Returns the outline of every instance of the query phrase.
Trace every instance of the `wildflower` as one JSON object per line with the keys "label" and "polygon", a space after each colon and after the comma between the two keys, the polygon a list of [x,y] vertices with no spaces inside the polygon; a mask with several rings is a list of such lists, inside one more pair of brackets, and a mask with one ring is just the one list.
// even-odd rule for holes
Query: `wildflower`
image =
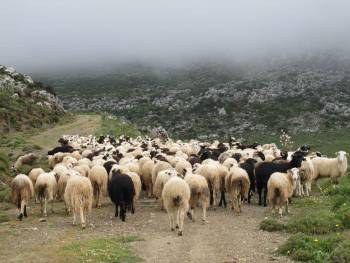
{"label": "wildflower", "polygon": [[314,239],[314,242],[318,242],[319,240],[318,239]]}

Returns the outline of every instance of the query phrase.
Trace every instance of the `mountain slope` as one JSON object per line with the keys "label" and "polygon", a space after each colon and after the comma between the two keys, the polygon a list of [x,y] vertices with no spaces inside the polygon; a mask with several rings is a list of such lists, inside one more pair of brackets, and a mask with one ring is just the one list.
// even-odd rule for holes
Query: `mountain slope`
{"label": "mountain slope", "polygon": [[65,114],[63,106],[56,96],[52,88],[44,85],[42,83],[33,81],[32,78],[26,75],[18,73],[12,68],[0,66],[0,131],[8,132],[12,131],[21,130],[34,127],[42,127],[44,124],[57,122],[61,116]]}
{"label": "mountain slope", "polygon": [[258,65],[225,65],[212,63],[196,65],[186,69],[167,69],[157,70],[153,68],[139,65],[126,67],[109,74],[102,74],[74,77],[63,76],[46,80],[57,88],[58,92],[67,108],[82,111],[108,111],[133,122],[145,130],[158,126],[162,126],[169,131],[172,136],[185,138],[227,137],[231,135],[239,136],[247,132],[254,132],[276,134],[283,128],[292,134],[328,130],[335,130],[350,126],[350,59],[340,55],[324,54],[316,56],[313,55],[271,62]]}

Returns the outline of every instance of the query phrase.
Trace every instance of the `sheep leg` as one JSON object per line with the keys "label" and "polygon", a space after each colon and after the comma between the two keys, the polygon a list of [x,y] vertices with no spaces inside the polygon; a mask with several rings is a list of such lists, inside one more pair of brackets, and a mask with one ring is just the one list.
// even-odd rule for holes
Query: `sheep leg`
{"label": "sheep leg", "polygon": [[51,203],[51,212],[54,213],[53,205],[54,201],[52,198]]}
{"label": "sheep leg", "polygon": [[213,197],[213,189],[210,189],[210,204],[212,207],[213,204],[213,200],[214,202]]}
{"label": "sheep leg", "polygon": [[213,194],[213,201],[212,199],[213,202],[212,204],[215,208],[216,204],[216,193],[217,195],[216,190],[214,187],[212,192]]}
{"label": "sheep leg", "polygon": [[202,204],[203,214],[202,221],[205,222],[206,222],[206,212],[207,208],[205,204]]}
{"label": "sheep leg", "polygon": [[126,206],[124,202],[123,202],[120,207],[121,207],[120,215],[120,219],[124,222],[125,222],[126,216]]}
{"label": "sheep leg", "polygon": [[289,203],[287,199],[285,206],[286,214],[289,214],[289,204],[288,206]]}
{"label": "sheep leg", "polygon": [[258,193],[259,199],[258,203],[260,207],[262,204],[262,189],[260,188],[258,188]]}
{"label": "sheep leg", "polygon": [[20,212],[18,217],[20,221],[22,221],[24,212],[25,201],[23,200],[21,200],[20,205],[19,211],[20,209],[19,213]]}
{"label": "sheep leg", "polygon": [[267,186],[264,190],[264,207],[268,206],[267,205],[267,199],[266,201],[267,195]]}
{"label": "sheep leg", "polygon": [[47,198],[45,198],[44,203],[44,213],[43,213],[46,218],[47,214]]}
{"label": "sheep leg", "polygon": [[174,231],[175,230],[174,225],[174,212],[169,212],[168,214],[169,218],[171,231]]}
{"label": "sheep leg", "polygon": [[42,198],[39,199],[40,203],[40,209],[42,215],[44,211],[43,210],[43,202]]}
{"label": "sheep leg", "polygon": [[73,225],[76,225],[76,212],[74,208],[73,211]]}
{"label": "sheep leg", "polygon": [[84,218],[83,208],[84,207],[80,206],[80,217],[82,229],[85,229],[86,227],[85,216]]}
{"label": "sheep leg", "polygon": [[281,205],[278,209],[278,212],[281,219],[282,217],[282,209]]}
{"label": "sheep leg", "polygon": [[118,217],[118,205],[116,205],[115,208],[115,217]]}
{"label": "sheep leg", "polygon": [[98,191],[97,203],[97,207],[100,208],[101,208],[102,193],[102,191],[100,188]]}
{"label": "sheep leg", "polygon": [[184,220],[185,210],[184,212],[181,208],[181,212],[180,210],[178,214],[179,218],[179,230],[178,235],[181,236],[182,236],[183,228]]}
{"label": "sheep leg", "polygon": [[134,202],[132,199],[131,206],[131,213],[134,214],[135,213]]}
{"label": "sheep leg", "polygon": [[27,218],[27,208],[26,210],[27,207],[25,202],[24,207],[24,214],[23,212],[25,218],[26,216]]}
{"label": "sheep leg", "polygon": [[177,210],[176,215],[176,227],[175,225],[176,229],[179,229],[179,224],[180,210]]}
{"label": "sheep leg", "polygon": [[252,189],[250,187],[248,194],[248,204],[252,203],[251,202],[252,193]]}

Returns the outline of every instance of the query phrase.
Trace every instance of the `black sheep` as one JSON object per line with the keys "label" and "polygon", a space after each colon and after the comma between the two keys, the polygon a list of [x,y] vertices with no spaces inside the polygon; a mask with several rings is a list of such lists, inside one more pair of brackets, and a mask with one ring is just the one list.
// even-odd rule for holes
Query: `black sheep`
{"label": "black sheep", "polygon": [[250,158],[245,161],[245,162],[240,164],[239,167],[245,170],[247,173],[249,177],[250,183],[250,187],[248,197],[248,203],[250,204],[251,197],[253,192],[256,192],[256,180],[254,170],[257,162],[255,159],[251,158]]}
{"label": "black sheep", "polygon": [[63,146],[57,147],[56,147],[50,151],[48,151],[48,155],[53,155],[59,152],[66,153],[70,153],[74,151],[74,148],[68,145]]}
{"label": "black sheep", "polygon": [[103,165],[107,172],[107,174],[109,174],[111,170],[113,165],[117,164],[118,163],[114,161],[108,161],[103,164]]}
{"label": "black sheep", "polygon": [[131,212],[134,213],[134,207],[133,200],[135,195],[135,191],[134,186],[132,180],[128,175],[122,174],[118,171],[114,171],[112,177],[108,183],[108,193],[111,200],[115,205],[116,210],[115,211],[115,217],[118,217],[118,210],[120,206],[120,212],[119,216],[122,221],[125,222],[127,209],[131,209]]}
{"label": "black sheep", "polygon": [[189,156],[187,161],[193,166],[193,165],[197,163],[201,163],[201,160],[197,155],[193,154]]}
{"label": "black sheep", "polygon": [[290,162],[286,161],[270,162],[263,162],[258,164],[255,169],[256,183],[258,193],[259,197],[259,205],[262,205],[262,201],[261,197],[263,189],[264,191],[264,200],[263,202],[264,206],[267,206],[266,200],[267,192],[267,184],[270,177],[272,173],[279,172],[286,173],[288,169],[296,168],[294,167],[299,168],[300,167],[303,160],[305,160],[304,155],[302,152],[295,152],[292,157],[292,159]]}

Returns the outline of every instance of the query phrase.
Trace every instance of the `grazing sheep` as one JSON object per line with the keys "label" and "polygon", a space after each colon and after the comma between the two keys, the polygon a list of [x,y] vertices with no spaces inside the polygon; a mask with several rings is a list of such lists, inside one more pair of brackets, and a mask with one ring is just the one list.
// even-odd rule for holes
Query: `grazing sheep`
{"label": "grazing sheep", "polygon": [[232,167],[227,175],[225,179],[225,184],[226,190],[231,197],[232,201],[232,209],[238,216],[241,212],[242,205],[242,201],[244,198],[248,198],[248,197],[250,186],[250,182],[249,177],[247,173],[244,169],[237,167]]}
{"label": "grazing sheep", "polygon": [[133,172],[129,171],[131,172],[126,172],[126,175],[130,176],[132,180],[134,185],[135,193],[134,200],[137,200],[139,197],[141,192],[142,186],[141,180],[139,175],[137,173]]}
{"label": "grazing sheep", "polygon": [[153,188],[153,193],[156,198],[156,199],[160,199],[161,204],[162,208],[163,206],[162,197],[161,199],[163,189],[166,182],[173,176],[177,176],[177,174],[176,170],[173,169],[175,168],[170,168],[172,169],[167,169],[159,172]]}
{"label": "grazing sheep", "polygon": [[176,173],[183,174],[183,176],[184,176],[183,172],[185,171],[186,173],[186,169],[191,169],[192,171],[192,164],[187,161],[183,159],[182,159],[178,161],[175,166],[175,170],[178,172]]}
{"label": "grazing sheep", "polygon": [[299,152],[295,152],[292,157],[291,161],[280,160],[275,162],[262,162],[258,164],[255,168],[255,172],[257,187],[259,198],[259,205],[262,205],[262,192],[264,189],[264,195],[263,206],[267,206],[266,198],[267,196],[267,183],[271,175],[275,172],[279,172],[284,173],[293,168],[300,168],[301,164],[305,159],[303,153]]}
{"label": "grazing sheep", "polygon": [[256,192],[256,180],[254,171],[257,161],[251,157],[244,162],[239,164],[239,167],[245,170],[249,176],[250,186],[248,197],[248,202],[250,205],[252,194]]}
{"label": "grazing sheep", "polygon": [[74,170],[80,173],[82,175],[80,176],[88,177],[90,170],[89,166],[85,165],[87,164],[83,164],[81,165],[80,165],[73,167],[73,171]]}
{"label": "grazing sheep", "polygon": [[65,192],[64,197],[65,202],[69,209],[69,210],[73,212],[73,225],[77,224],[76,223],[76,218],[77,214],[80,214],[81,227],[85,230],[86,224],[85,216],[86,212],[91,212],[92,207],[93,191],[91,183],[89,179],[81,176],[74,175],[68,180]]}
{"label": "grazing sheep", "polygon": [[195,221],[194,212],[195,207],[199,204],[201,205],[203,212],[202,221],[206,223],[206,212],[207,208],[209,205],[210,193],[207,181],[206,180],[202,175],[198,174],[194,174],[193,175],[192,170],[188,169],[186,171],[185,179],[184,177],[185,182],[189,185],[190,189],[191,195],[189,202],[190,210],[187,214],[189,218],[193,221]]}
{"label": "grazing sheep", "polygon": [[37,160],[38,157],[34,154],[33,153],[29,153],[19,157],[16,161],[13,166],[13,170],[14,169],[17,171],[21,166],[25,164],[30,165],[32,165],[35,160]]}
{"label": "grazing sheep", "polygon": [[315,172],[314,179],[316,181],[320,178],[330,177],[333,182],[334,183],[338,183],[340,178],[346,174],[347,168],[347,153],[343,151],[339,151],[337,154],[337,158],[333,158],[317,157],[312,159],[312,164],[313,162]]}
{"label": "grazing sheep", "polygon": [[315,176],[315,171],[314,166],[311,159],[307,157],[305,161],[303,161],[299,170],[300,180],[301,184],[301,188],[299,190],[301,196],[305,196],[303,195],[309,196],[309,195],[311,192],[311,185],[313,180]]}
{"label": "grazing sheep", "polygon": [[191,194],[190,188],[188,184],[184,180],[176,176],[172,176],[165,185],[162,193],[162,197],[164,204],[164,206],[168,214],[170,222],[171,231],[175,231],[175,226],[174,221],[176,217],[176,225],[179,229],[178,235],[182,237],[183,229],[184,217],[187,212],[189,208],[189,202]]}
{"label": "grazing sheep", "polygon": [[155,164],[154,165],[154,161],[147,157],[145,157],[140,159],[140,170],[141,174],[140,175],[143,183],[145,187],[148,198],[152,197],[153,192],[152,173],[153,168]]}
{"label": "grazing sheep", "polygon": [[27,176],[23,174],[19,174],[12,180],[11,185],[11,190],[12,202],[16,205],[19,210],[19,214],[18,216],[19,220],[22,220],[23,216],[27,218],[27,214],[26,207],[30,200],[33,196],[34,195],[33,184],[30,178]]}
{"label": "grazing sheep", "polygon": [[229,169],[234,166],[238,166],[238,164],[236,160],[237,159],[231,158],[226,158],[224,162],[222,164]]}
{"label": "grazing sheep", "polygon": [[28,176],[32,181],[32,182],[34,186],[39,175],[45,172],[42,168],[34,168],[29,172]]}
{"label": "grazing sheep", "polygon": [[280,217],[282,217],[282,208],[284,205],[287,213],[289,213],[288,207],[289,199],[292,196],[296,186],[297,181],[299,177],[299,172],[298,168],[293,168],[284,173],[276,172],[271,175],[267,185],[268,189],[268,199],[274,211],[278,210]]}
{"label": "grazing sheep", "polygon": [[48,150],[48,155],[55,155],[57,153],[70,153],[74,151],[73,147],[72,147],[68,145],[64,145],[66,146],[62,146],[56,147],[53,149],[49,151]]}
{"label": "grazing sheep", "polygon": [[134,213],[134,208],[133,201],[135,193],[134,185],[132,179],[128,175],[124,174],[119,170],[115,170],[111,169],[111,178],[108,183],[108,191],[110,199],[114,203],[116,208],[115,213],[115,217],[118,217],[118,209],[120,206],[120,214],[119,216],[122,221],[125,222],[126,216],[126,210],[131,208],[132,213]]}
{"label": "grazing sheep", "polygon": [[216,201],[217,193],[221,192],[221,196],[219,206],[223,203],[225,207],[226,205],[225,194],[224,195],[225,187],[225,178],[228,172],[228,170],[225,166],[221,164],[216,161],[211,161],[206,164],[203,164],[198,167],[195,171],[196,174],[200,174],[206,178],[210,191],[210,204],[214,206],[216,206]]}
{"label": "grazing sheep", "polygon": [[90,180],[93,188],[93,192],[94,198],[96,202],[96,207],[99,208],[101,207],[101,202],[103,194],[107,192],[107,188],[108,176],[106,169],[102,166],[93,166],[88,175],[88,177]]}
{"label": "grazing sheep", "polygon": [[56,153],[52,156],[47,157],[50,159],[48,159],[49,163],[49,167],[52,169],[58,164],[62,162],[64,157],[68,154],[65,153],[60,152]]}
{"label": "grazing sheep", "polygon": [[38,176],[35,186],[35,191],[36,197],[40,202],[41,209],[41,213],[45,216],[47,216],[47,202],[51,202],[51,210],[53,213],[53,201],[57,191],[56,173],[54,172],[50,172],[48,173],[43,173]]}
{"label": "grazing sheep", "polygon": [[164,161],[157,161],[154,166],[152,170],[152,184],[154,185],[159,172],[167,169],[171,169],[173,167],[170,164]]}

